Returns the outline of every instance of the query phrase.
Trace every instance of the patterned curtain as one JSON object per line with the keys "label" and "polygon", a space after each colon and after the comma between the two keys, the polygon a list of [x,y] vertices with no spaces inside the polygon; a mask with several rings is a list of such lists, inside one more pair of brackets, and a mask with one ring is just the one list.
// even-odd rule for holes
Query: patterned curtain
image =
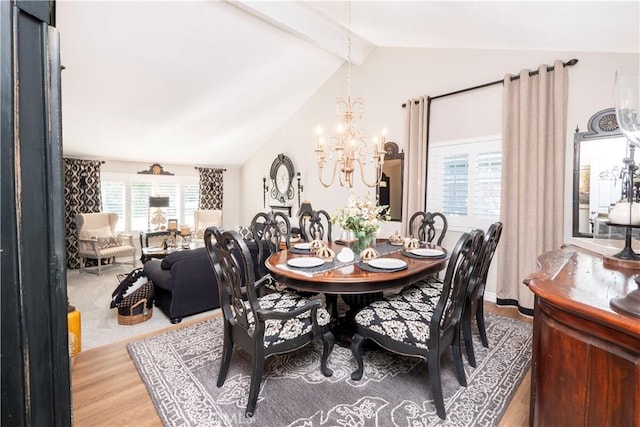
{"label": "patterned curtain", "polygon": [[98,161],[64,158],[64,182],[65,204],[66,249],[67,257],[67,268],[72,269],[76,269],[80,267],[78,256],[76,227],[75,222],[75,217],[76,213],[92,213],[101,211],[100,172],[100,167],[103,162]]}
{"label": "patterned curtain", "polygon": [[196,167],[200,175],[199,186],[200,190],[199,199],[199,209],[203,210],[222,209],[223,205],[223,175],[224,169],[216,169]]}

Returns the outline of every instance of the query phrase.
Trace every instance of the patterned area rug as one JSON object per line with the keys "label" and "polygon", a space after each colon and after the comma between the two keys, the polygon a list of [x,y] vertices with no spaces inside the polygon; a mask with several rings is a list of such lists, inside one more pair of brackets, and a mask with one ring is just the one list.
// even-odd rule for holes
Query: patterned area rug
{"label": "patterned area rug", "polygon": [[350,374],[357,367],[349,349],[336,346],[328,362],[335,373],[327,379],[319,372],[321,344],[310,345],[296,352],[268,357],[254,418],[243,418],[250,380],[250,361],[244,352],[234,350],[228,377],[223,387],[217,388],[216,383],[222,346],[222,318],[216,318],[129,344],[128,349],[147,388],[165,426],[233,426],[244,424],[267,426],[456,426],[497,425],[512,396],[530,365],[532,341],[531,324],[485,312],[485,318],[490,349],[483,348],[474,329],[474,346],[478,367],[472,369],[464,359],[468,387],[460,386],[455,377],[451,352],[446,352],[442,359],[442,378],[447,420],[443,421],[437,416],[428,382],[427,364],[422,359],[399,356],[380,349],[364,351],[365,373],[359,382],[351,381]]}

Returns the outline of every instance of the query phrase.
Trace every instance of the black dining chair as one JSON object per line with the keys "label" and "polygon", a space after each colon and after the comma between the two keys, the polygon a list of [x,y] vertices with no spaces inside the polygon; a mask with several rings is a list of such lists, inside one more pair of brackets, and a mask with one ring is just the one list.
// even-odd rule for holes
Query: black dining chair
{"label": "black dining chair", "polygon": [[250,229],[254,240],[258,242],[262,241],[262,244],[258,244],[258,259],[260,263],[258,269],[261,277],[269,273],[264,265],[264,261],[271,255],[279,251],[282,247],[281,243],[284,243],[284,247],[290,248],[290,243],[291,227],[289,219],[281,212],[259,212],[251,219]]}
{"label": "black dining chair", "polygon": [[452,351],[457,379],[462,386],[466,386],[466,379],[463,366],[459,339],[460,335],[459,323],[461,319],[466,294],[476,263],[476,258],[483,241],[483,231],[475,230],[461,236],[451,254],[442,286],[423,283],[406,288],[399,294],[383,298],[368,305],[357,313],[354,319],[357,327],[357,333],[353,336],[351,347],[353,355],[357,362],[357,370],[350,375],[355,382],[362,378],[364,371],[362,352],[363,342],[368,339],[373,341],[383,348],[396,353],[423,358],[428,362],[429,381],[434,399],[437,413],[442,419],[446,419],[446,413],[441,383],[440,364],[441,356],[450,347]]}
{"label": "black dining chair", "polygon": [[[418,211],[412,215],[409,221],[409,231],[410,235],[422,241],[432,245],[441,246],[448,229],[448,222],[445,215],[440,212],[426,212]],[[428,283],[437,282],[442,282],[438,273],[423,280]]]}
{"label": "black dining chair", "polygon": [[320,369],[323,375],[331,376],[333,372],[329,368],[327,362],[334,345],[334,336],[328,329],[330,318],[328,312],[322,308],[320,300],[310,300],[296,293],[285,291],[270,293],[258,298],[258,290],[267,282],[265,278],[255,280],[251,254],[245,241],[234,231],[221,232],[215,227],[210,227],[205,230],[204,239],[210,262],[217,279],[224,324],[224,339],[222,357],[217,382],[218,388],[224,385],[230,364],[234,346],[243,350],[251,359],[251,380],[245,416],[250,417],[254,414],[264,368],[264,360],[271,355],[294,351],[320,338],[324,344],[320,362]]}
{"label": "black dining chair", "polygon": [[[315,240],[323,240],[328,242],[332,242],[332,228],[330,215],[324,210],[311,210],[300,216],[299,225],[302,239],[307,242]],[[325,294],[326,307],[331,310],[331,314],[334,319],[338,317],[337,295],[333,294]],[[313,295],[312,293],[303,294],[307,296]]]}
{"label": "black dining chair", "polygon": [[300,216],[299,222],[299,226],[303,240],[309,242],[313,240],[324,240],[330,242],[332,241],[332,228],[330,215],[324,210],[313,210]]}
{"label": "black dining chair", "polygon": [[441,246],[448,228],[448,222],[445,215],[440,212],[426,212],[418,211],[412,215],[409,221],[409,235],[414,237],[422,241]]}
{"label": "black dining chair", "polygon": [[476,367],[476,361],[473,347],[472,332],[472,320],[475,318],[483,346],[488,348],[488,341],[485,328],[483,307],[484,295],[489,268],[501,236],[503,225],[501,222],[496,222],[489,227],[485,236],[481,251],[477,260],[478,266],[474,272],[470,285],[467,292],[461,325],[467,355],[467,359],[472,367]]}

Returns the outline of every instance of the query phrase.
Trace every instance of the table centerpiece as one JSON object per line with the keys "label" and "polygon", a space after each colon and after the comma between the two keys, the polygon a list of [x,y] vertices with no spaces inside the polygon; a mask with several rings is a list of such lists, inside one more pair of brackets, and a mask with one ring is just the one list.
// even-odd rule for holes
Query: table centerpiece
{"label": "table centerpiece", "polygon": [[371,196],[368,192],[364,200],[359,198],[354,192],[349,198],[347,206],[337,209],[337,213],[331,219],[332,223],[340,226],[344,232],[353,233],[353,251],[358,254],[373,243],[379,230],[381,222],[390,220],[390,215],[387,205],[378,205],[371,200]]}

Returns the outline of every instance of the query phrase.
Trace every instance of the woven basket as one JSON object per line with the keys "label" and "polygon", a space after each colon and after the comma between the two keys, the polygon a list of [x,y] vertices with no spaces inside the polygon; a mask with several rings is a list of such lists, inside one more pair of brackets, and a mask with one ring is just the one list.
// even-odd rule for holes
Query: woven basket
{"label": "woven basket", "polygon": [[118,307],[118,324],[123,325],[131,325],[141,323],[151,318],[153,313],[153,299],[148,299],[144,298],[129,307]]}
{"label": "woven basket", "polygon": [[[153,310],[154,292],[153,283],[149,281],[131,294],[127,296],[118,303],[116,305],[118,312],[118,324],[125,325],[131,325],[143,322],[151,318]],[[121,282],[125,277],[117,277]]]}

